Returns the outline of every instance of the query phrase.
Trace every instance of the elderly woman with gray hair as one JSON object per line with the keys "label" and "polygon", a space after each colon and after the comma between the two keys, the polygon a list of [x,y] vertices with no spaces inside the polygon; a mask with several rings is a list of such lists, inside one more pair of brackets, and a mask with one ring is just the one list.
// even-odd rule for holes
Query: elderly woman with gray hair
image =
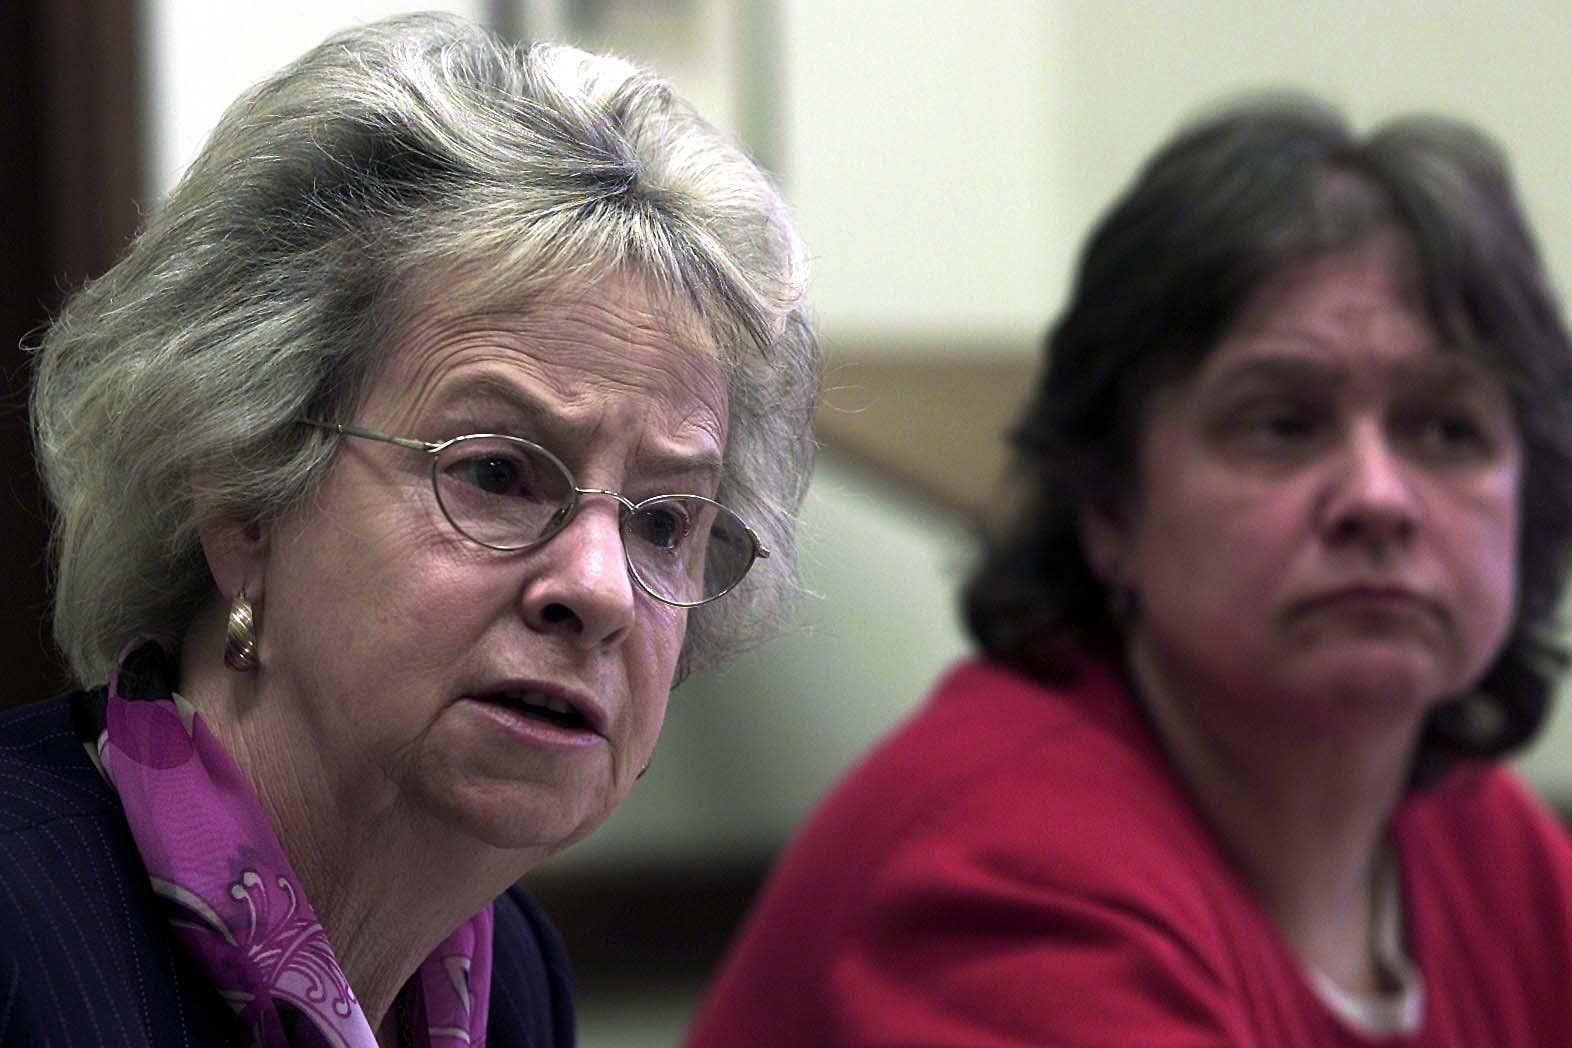
{"label": "elderly woman with gray hair", "polygon": [[646,71],[564,47],[512,48],[460,19],[419,15],[337,35],[240,99],[122,262],[72,299],[37,347],[33,415],[40,464],[55,507],[55,634],[84,690],[19,709],[0,722],[0,1041],[119,1045],[569,1045],[574,1029],[566,965],[555,932],[515,882],[529,868],[593,831],[649,763],[673,683],[765,636],[795,587],[792,528],[811,465],[810,422],[820,359],[803,307],[803,255],[777,191],[753,163]]}

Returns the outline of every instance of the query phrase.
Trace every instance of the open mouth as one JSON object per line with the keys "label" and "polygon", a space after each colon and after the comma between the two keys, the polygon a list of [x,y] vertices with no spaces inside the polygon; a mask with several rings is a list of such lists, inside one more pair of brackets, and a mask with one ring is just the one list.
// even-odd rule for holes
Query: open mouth
{"label": "open mouth", "polygon": [[537,691],[492,693],[475,697],[480,701],[507,708],[529,718],[545,722],[571,731],[590,731],[591,727],[587,719],[563,699]]}

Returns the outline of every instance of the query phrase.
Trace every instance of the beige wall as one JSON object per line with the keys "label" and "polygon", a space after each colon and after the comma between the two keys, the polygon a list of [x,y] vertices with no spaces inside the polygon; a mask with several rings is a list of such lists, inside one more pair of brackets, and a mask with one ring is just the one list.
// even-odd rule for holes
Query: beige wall
{"label": "beige wall", "polygon": [[833,337],[952,331],[1015,340],[1023,352],[1058,306],[1076,250],[1089,223],[1156,143],[1185,115],[1245,90],[1273,87],[1307,88],[1340,105],[1361,125],[1412,110],[1440,110],[1478,121],[1507,145],[1560,287],[1572,289],[1572,104],[1572,62],[1566,61],[1572,10],[1560,3],[1491,3],[1454,0],[1317,0],[1277,4],[1248,0],[988,0],[984,2],[785,0],[787,184],[820,260],[817,295],[826,330]]}
{"label": "beige wall", "polygon": [[152,68],[149,80],[154,184],[160,193],[167,192],[193,158],[227,105],[249,86],[287,63],[333,32],[359,23],[410,11],[444,9],[480,18],[486,0],[244,0],[146,0]]}

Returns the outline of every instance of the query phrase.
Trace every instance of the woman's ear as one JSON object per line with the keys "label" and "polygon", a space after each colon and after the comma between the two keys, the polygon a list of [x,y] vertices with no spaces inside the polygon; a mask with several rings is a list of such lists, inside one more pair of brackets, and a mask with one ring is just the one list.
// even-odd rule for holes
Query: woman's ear
{"label": "woman's ear", "polygon": [[199,537],[206,561],[217,588],[226,602],[243,590],[252,601],[262,600],[270,544],[267,530],[258,522],[243,523],[230,521],[221,521],[199,526]]}
{"label": "woman's ear", "polygon": [[1083,500],[1077,511],[1077,524],[1082,548],[1089,564],[1096,576],[1106,587],[1117,588],[1128,585],[1130,550],[1130,538],[1125,514],[1109,499]]}

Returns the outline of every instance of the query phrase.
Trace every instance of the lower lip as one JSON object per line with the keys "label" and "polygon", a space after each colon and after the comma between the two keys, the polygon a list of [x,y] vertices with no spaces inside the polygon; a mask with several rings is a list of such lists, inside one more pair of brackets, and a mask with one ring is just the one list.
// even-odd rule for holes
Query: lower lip
{"label": "lower lip", "polygon": [[544,749],[574,751],[592,747],[604,741],[602,736],[588,729],[572,729],[530,716],[505,706],[474,699],[465,700],[512,737],[525,744]]}
{"label": "lower lip", "polygon": [[1407,594],[1350,592],[1316,599],[1303,606],[1300,611],[1305,614],[1326,613],[1392,618],[1433,617],[1434,611],[1426,602]]}

